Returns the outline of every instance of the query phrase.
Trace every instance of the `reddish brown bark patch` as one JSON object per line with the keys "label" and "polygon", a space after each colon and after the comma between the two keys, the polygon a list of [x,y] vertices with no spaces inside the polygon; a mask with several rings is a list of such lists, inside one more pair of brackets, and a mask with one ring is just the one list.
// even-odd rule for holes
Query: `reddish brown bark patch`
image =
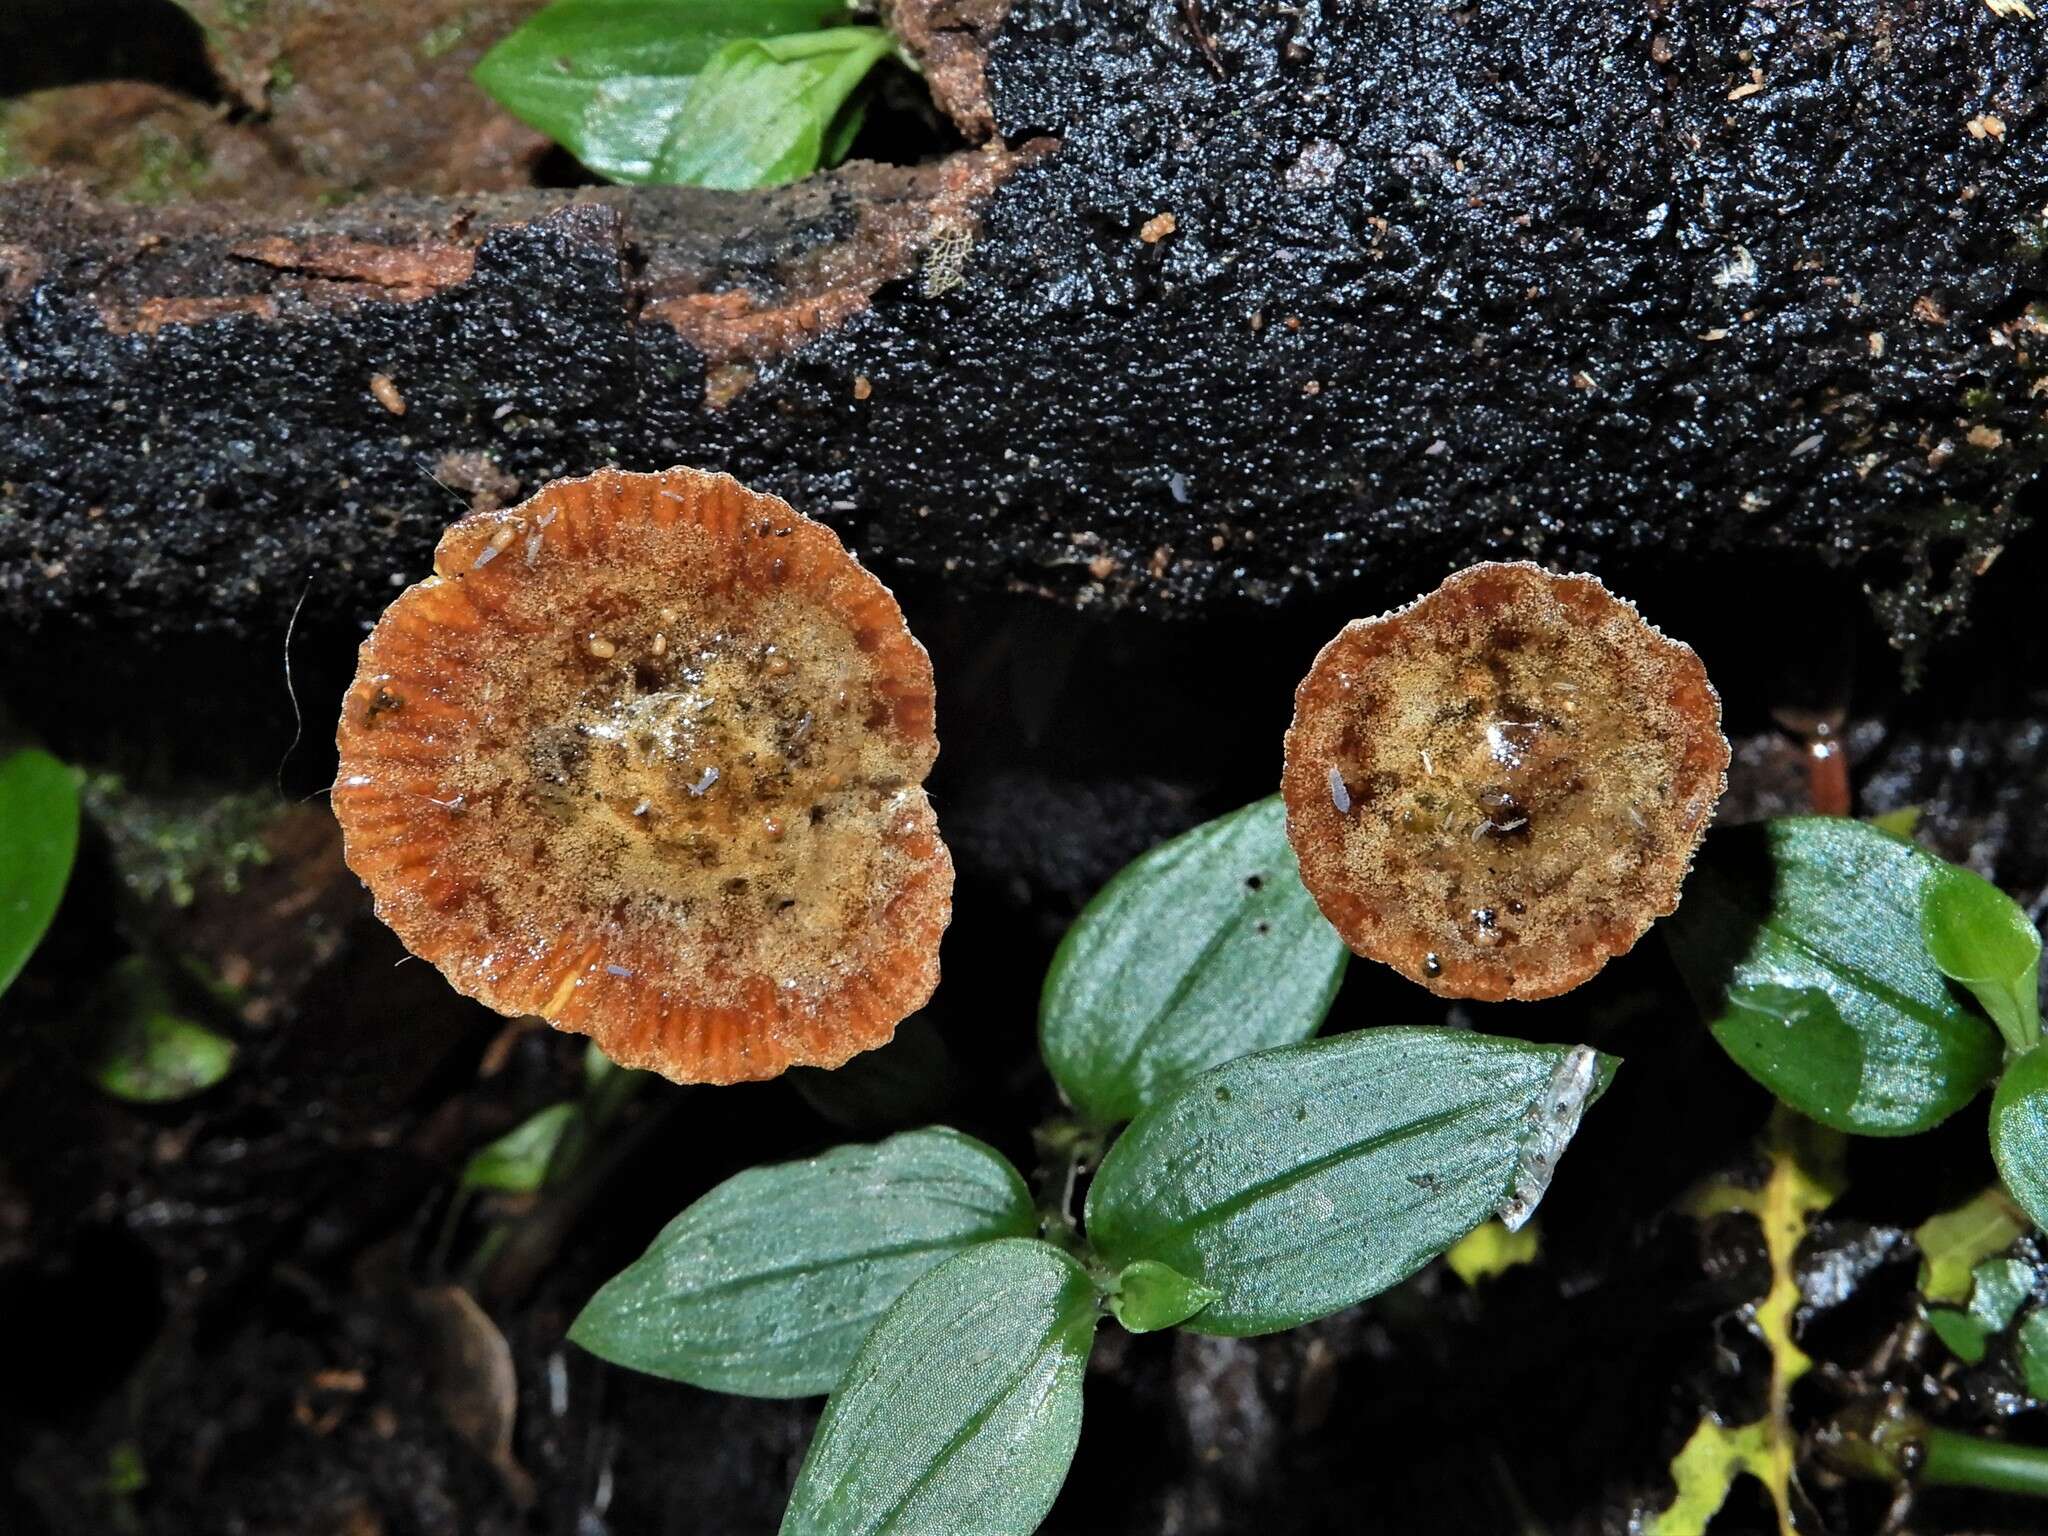
{"label": "reddish brown bark patch", "polygon": [[879,166],[850,167],[845,174],[861,193],[855,225],[849,237],[810,249],[777,272],[772,292],[738,286],[706,291],[657,279],[651,283],[643,316],[669,324],[703,354],[712,377],[706,400],[715,410],[731,402],[754,378],[760,364],[787,354],[865,310],[882,284],[912,275],[933,249],[969,239],[978,222],[978,206],[1016,167],[1050,147],[1041,140],[1016,153],[999,148],[956,154],[933,164],[905,170]]}
{"label": "reddish brown bark patch", "polygon": [[1388,964],[1440,995],[1493,1000],[1547,998],[1584,982],[1670,910],[1723,787],[1729,758],[1716,693],[1691,648],[1663,636],[1591,576],[1557,576],[1523,562],[1474,565],[1405,609],[1348,625],[1322,651],[1298,690],[1282,776],[1290,839],[1316,902],[1354,951]]}
{"label": "reddish brown bark patch", "polygon": [[995,126],[985,73],[988,48],[1009,10],[1009,0],[883,0],[882,20],[918,62],[935,102],[970,143],[980,144],[994,136]]}
{"label": "reddish brown bark patch", "polygon": [[333,799],[351,865],[374,892],[378,915],[461,991],[507,1014],[533,1013],[594,1039],[611,1059],[691,1083],[771,1078],[793,1064],[832,1066],[883,1043],[937,985],[939,939],[949,919],[952,866],[921,784],[936,755],[931,667],[891,595],[822,526],[726,477],[678,469],[557,482],[517,508],[463,517],[440,540],[433,577],[402,594],[366,640],[338,730],[340,766]]}
{"label": "reddish brown bark patch", "polygon": [[274,319],[277,312],[276,302],[266,294],[216,297],[153,297],[142,300],[130,307],[110,307],[101,311],[108,330],[118,334],[154,335],[165,327],[201,325],[239,315],[252,315],[265,320]]}
{"label": "reddish brown bark patch", "polygon": [[378,289],[395,301],[413,301],[471,279],[474,269],[474,248],[456,243],[424,241],[396,246],[335,236],[316,236],[300,239],[279,236],[243,242],[230,248],[230,255],[289,273]]}

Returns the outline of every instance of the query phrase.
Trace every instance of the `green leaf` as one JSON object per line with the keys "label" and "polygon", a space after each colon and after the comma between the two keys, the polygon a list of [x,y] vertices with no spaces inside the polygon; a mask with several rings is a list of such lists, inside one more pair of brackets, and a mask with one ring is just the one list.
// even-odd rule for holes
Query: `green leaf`
{"label": "green leaf", "polygon": [[1715,1037],[1736,1063],[1794,1109],[1834,1129],[1869,1135],[1903,1135],[1928,1129],[1972,1099],[1997,1072],[2002,1054],[1996,1031],[1960,1000],[1926,950],[1920,934],[1921,892],[1948,867],[1933,856],[1862,823],[1840,818],[1787,818],[1711,836],[1679,910],[1665,926],[1671,949]]}
{"label": "green leaf", "polygon": [[2027,1314],[2016,1333],[2018,1358],[2027,1395],[2037,1401],[2048,1400],[2048,1311],[2037,1309]]}
{"label": "green leaf", "polygon": [[600,1289],[570,1329],[570,1339],[612,1363],[717,1390],[769,1398],[826,1393],[838,1381],[873,1323],[919,1276],[969,1244],[1037,1232],[1037,1217],[1022,1179],[998,1153],[967,1136],[936,1128],[904,1133],[872,1146],[842,1147],[810,1160],[745,1171],[715,1188],[669,1223],[641,1258]]}
{"label": "green leaf", "polygon": [[1967,1363],[1976,1364],[1984,1359],[1991,1339],[2006,1330],[2031,1296],[2035,1267],[2019,1259],[1999,1258],[1986,1261],[1976,1267],[1967,1311],[1944,1307],[1928,1307],[1926,1314],[1929,1324],[1946,1345]]}
{"label": "green leaf", "polygon": [[508,1133],[472,1154],[461,1177],[462,1188],[517,1194],[533,1193],[542,1187],[562,1139],[580,1114],[576,1103],[566,1102],[547,1106]]}
{"label": "green leaf", "polygon": [[1150,1260],[1138,1260],[1121,1270],[1110,1293],[1110,1308],[1121,1324],[1131,1333],[1144,1333],[1180,1324],[1213,1302],[1218,1294],[1213,1288],[1194,1282],[1166,1265]]}
{"label": "green leaf", "polygon": [[77,776],[58,760],[41,751],[23,749],[0,759],[0,994],[4,994],[21,971],[57,912],[75,856],[80,820]]}
{"label": "green leaf", "polygon": [[1970,870],[1945,864],[1922,886],[1919,924],[1929,954],[1944,975],[1968,988],[1999,1028],[2011,1050],[2022,1053],[2040,1041],[2039,984],[2041,941],[2037,930],[2017,902]]}
{"label": "green leaf", "polygon": [[2034,1266],[2020,1259],[2000,1258],[1987,1261],[1976,1268],[1969,1311],[1994,1335],[2008,1328],[2022,1306],[2030,1299],[2034,1276]]}
{"label": "green leaf", "polygon": [[1930,1217],[1912,1233],[1923,1258],[1918,1282],[1922,1295],[1930,1302],[1965,1302],[1971,1291],[1974,1270],[1984,1259],[2003,1252],[2027,1230],[2017,1208],[2001,1187],[1992,1185],[1962,1205]]}
{"label": "green leaf", "polygon": [[736,41],[810,31],[846,14],[843,0],[565,0],[557,0],[493,48],[476,66],[476,83],[514,115],[563,145],[591,170],[618,182],[656,181],[655,163],[699,76],[717,53]]}
{"label": "green leaf", "polygon": [[1994,1092],[1990,1121],[1990,1141],[1994,1159],[2007,1188],[2037,1229],[2048,1231],[2048,1047],[2037,1047],[2014,1059],[2007,1067]]}
{"label": "green leaf", "polygon": [[1350,953],[1304,889],[1286,836],[1284,807],[1277,795],[1205,824],[1146,853],[1112,879],[1072,925],[1054,958],[1040,1002],[1040,1048],[1067,1101],[1098,1126],[1124,1122],[1199,1072],[1249,1053],[1307,1039],[1321,1026],[1341,981]]}
{"label": "green leaf", "polygon": [[221,1081],[231,1069],[238,1049],[232,1041],[198,1023],[175,1014],[167,987],[146,959],[132,955],[113,968],[106,994],[111,1017],[90,1073],[97,1086],[114,1097],[137,1103],[168,1103],[195,1096]]}
{"label": "green leaf", "polygon": [[813,173],[823,163],[828,137],[847,102],[870,70],[893,50],[893,39],[879,27],[849,26],[782,37],[754,38],[726,45],[705,66],[670,129],[652,170],[656,181],[726,189],[778,186]]}
{"label": "green leaf", "polygon": [[1098,1315],[1098,1296],[1075,1260],[1042,1241],[1009,1240],[980,1245],[947,1261],[911,1287],[873,1329],[825,1409],[781,1527],[782,1536],[1026,1536],[1048,1513],[1071,1463],[1081,1424],[1083,1375]]}
{"label": "green leaf", "polygon": [[1988,1352],[1991,1331],[1978,1318],[1963,1310],[1947,1307],[1927,1308],[1926,1317],[1930,1328],[1948,1349],[1967,1364],[1980,1364]]}
{"label": "green leaf", "polygon": [[1201,1075],[1137,1118],[1110,1150],[1087,1195],[1086,1228],[1090,1241],[1114,1268],[1151,1258],[1217,1291],[1217,1298],[1186,1325],[1196,1332],[1245,1336],[1293,1327],[1374,1295],[1412,1273],[1497,1211],[1515,1228],[1527,1220],[1584,1108],[1602,1091],[1616,1063],[1587,1049],[1539,1045],[1439,1028],[1379,1028],[1247,1057]]}

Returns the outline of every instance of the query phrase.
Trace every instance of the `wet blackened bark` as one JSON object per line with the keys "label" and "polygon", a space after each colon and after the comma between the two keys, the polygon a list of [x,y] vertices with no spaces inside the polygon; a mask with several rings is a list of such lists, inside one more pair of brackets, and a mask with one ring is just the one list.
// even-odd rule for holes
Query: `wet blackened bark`
{"label": "wet blackened bark", "polygon": [[[983,74],[998,143],[916,171],[864,166],[779,193],[607,192],[371,205],[310,214],[99,209],[45,185],[0,188],[0,624],[19,630],[72,614],[148,632],[208,628],[274,634],[303,593],[313,611],[366,616],[416,574],[457,501],[510,497],[598,464],[717,466],[835,522],[884,572],[928,571],[963,591],[1029,588],[1065,602],[1176,611],[1337,590],[1372,608],[1433,582],[1447,564],[1500,553],[1597,568],[1725,553],[1853,564],[1900,644],[1936,633],[2023,520],[2039,458],[2043,214],[2048,205],[2048,55],[2036,23],[1968,2],[1647,8],[1604,0],[1516,0],[1484,7],[1208,7],[1095,0],[1024,0],[995,35]],[[943,34],[955,111],[972,114],[971,56],[987,17],[966,6]]]}

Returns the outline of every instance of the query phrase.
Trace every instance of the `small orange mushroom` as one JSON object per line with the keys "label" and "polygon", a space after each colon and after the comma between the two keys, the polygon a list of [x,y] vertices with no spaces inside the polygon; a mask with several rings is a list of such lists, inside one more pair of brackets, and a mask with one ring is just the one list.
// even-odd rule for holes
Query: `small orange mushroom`
{"label": "small orange mushroom", "polygon": [[890,592],[854,560],[831,530],[725,476],[678,468],[657,475],[607,471],[550,485],[520,506],[465,515],[442,535],[431,577],[398,596],[365,642],[341,718],[335,804],[350,865],[372,890],[378,915],[461,991],[506,1014],[534,1014],[593,1039],[611,1059],[688,1083],[767,1079],[796,1064],[833,1066],[882,1043],[935,989],[939,940],[950,916],[952,866],[922,784],[936,756],[932,668]]}
{"label": "small orange mushroom", "polygon": [[1590,575],[1553,575],[1526,561],[1471,566],[1406,608],[1346,626],[1320,653],[1298,690],[1282,775],[1289,834],[1308,890],[1353,951],[1388,964],[1439,995],[1490,1000],[1552,997],[1585,981],[1676,906],[1681,884],[1724,786],[1730,751],[1721,733],[1719,698],[1692,649],[1661,634]]}

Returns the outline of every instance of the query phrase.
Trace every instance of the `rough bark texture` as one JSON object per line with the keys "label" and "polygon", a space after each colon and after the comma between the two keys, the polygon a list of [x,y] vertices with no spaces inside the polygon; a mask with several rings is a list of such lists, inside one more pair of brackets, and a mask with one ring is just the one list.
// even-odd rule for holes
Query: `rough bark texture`
{"label": "rough bark texture", "polygon": [[504,497],[600,464],[717,466],[830,519],[880,566],[943,572],[956,589],[1030,588],[1070,602],[1170,609],[1339,588],[1369,607],[1428,585],[1448,563],[1509,552],[1593,567],[1718,551],[1854,563],[1900,645],[1936,632],[2018,524],[2039,459],[2041,218],[2048,196],[2048,56],[2035,23],[1964,2],[1638,8],[1604,0],[1515,0],[1488,8],[1252,7],[1025,0],[995,34],[985,79],[1000,146],[916,170],[863,166],[776,194],[548,194],[365,206],[309,215],[104,210],[41,184],[0,189],[0,622],[17,629],[68,614],[155,630],[275,631],[304,592],[315,610],[365,615],[419,571],[455,490]]}

